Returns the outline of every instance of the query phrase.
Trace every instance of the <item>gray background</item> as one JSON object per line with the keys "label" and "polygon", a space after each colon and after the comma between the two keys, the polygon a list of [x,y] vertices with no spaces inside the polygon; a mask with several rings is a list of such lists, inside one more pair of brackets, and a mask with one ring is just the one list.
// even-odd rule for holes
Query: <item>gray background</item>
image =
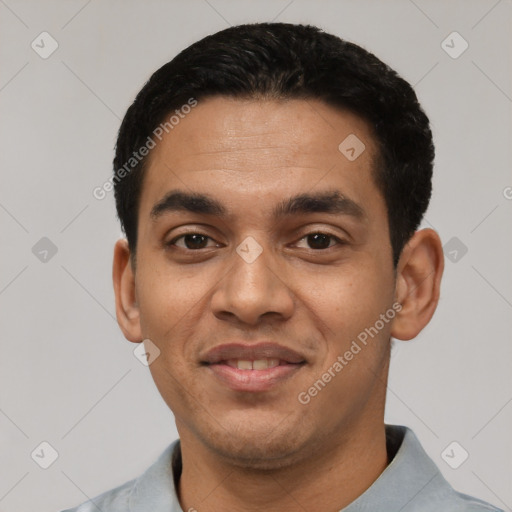
{"label": "gray background", "polygon": [[[55,511],[69,507],[140,474],[176,436],[173,418],[153,384],[149,370],[133,356],[134,345],[124,340],[115,320],[111,273],[112,248],[120,233],[111,193],[100,202],[91,193],[109,177],[116,134],[122,116],[148,75],[196,39],[236,23],[273,20],[314,24],[370,49],[413,84],[432,122],[437,151],[433,199],[422,227],[434,226],[446,245],[446,267],[440,304],[432,321],[414,342],[398,342],[393,351],[386,420],[411,426],[448,480],[458,489],[512,511],[512,377],[511,373],[512,253],[511,97],[511,1],[452,1],[260,1],[194,0],[185,2],[92,0],[44,1],[0,0],[0,115],[1,163],[0,214],[2,242],[0,273],[1,350],[0,367],[0,512]],[[470,454],[468,460],[453,470],[440,455],[455,440]],[[448,56],[441,43],[455,30],[470,44],[459,58]],[[50,42],[37,36],[47,30],[60,46],[45,60],[31,48],[32,40],[49,50]],[[60,454],[47,470],[37,465],[50,456],[47,448],[32,453],[45,440]],[[57,247],[56,255],[42,253],[48,241],[35,245],[45,236]],[[460,51],[462,41],[451,39],[447,43]],[[459,448],[450,453],[452,464],[460,455]]]}

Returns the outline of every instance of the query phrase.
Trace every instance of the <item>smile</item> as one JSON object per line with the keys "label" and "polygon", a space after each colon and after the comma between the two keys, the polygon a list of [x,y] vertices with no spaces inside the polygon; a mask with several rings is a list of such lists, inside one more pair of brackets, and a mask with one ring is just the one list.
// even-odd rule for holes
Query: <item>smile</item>
{"label": "smile", "polygon": [[201,358],[202,366],[214,377],[216,381],[234,391],[254,393],[268,391],[274,388],[297,373],[306,363],[304,356],[292,349],[269,341],[261,341],[250,345],[243,343],[230,343],[217,346],[205,353]]}
{"label": "smile", "polygon": [[[280,359],[272,358],[264,358],[266,359],[250,360],[232,359],[225,361],[228,366],[242,370],[265,370],[269,368],[273,368],[280,365]],[[281,364],[287,364],[284,360]]]}

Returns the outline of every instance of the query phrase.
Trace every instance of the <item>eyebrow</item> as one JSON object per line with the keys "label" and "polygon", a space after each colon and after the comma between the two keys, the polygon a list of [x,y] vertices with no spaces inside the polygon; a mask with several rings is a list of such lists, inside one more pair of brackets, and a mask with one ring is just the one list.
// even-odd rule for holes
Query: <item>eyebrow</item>
{"label": "eyebrow", "polygon": [[[351,216],[358,220],[362,220],[367,216],[363,207],[351,199],[343,195],[336,189],[315,193],[305,193],[296,195],[281,201],[273,208],[272,213],[274,220],[287,216],[314,213],[325,213],[346,215]],[[155,221],[164,214],[170,212],[188,212],[198,214],[215,216],[226,219],[228,212],[224,205],[216,199],[206,194],[198,193],[191,193],[180,190],[172,190],[153,206],[149,217]]]}

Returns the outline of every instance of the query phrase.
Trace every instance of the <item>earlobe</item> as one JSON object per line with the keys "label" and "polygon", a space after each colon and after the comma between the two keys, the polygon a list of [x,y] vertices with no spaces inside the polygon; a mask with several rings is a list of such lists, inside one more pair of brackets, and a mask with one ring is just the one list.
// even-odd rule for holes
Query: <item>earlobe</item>
{"label": "earlobe", "polygon": [[113,266],[112,274],[115,296],[117,321],[126,339],[132,342],[140,342],[142,339],[140,324],[140,311],[137,302],[135,286],[135,275],[131,263],[129,246],[126,239],[121,239],[116,242],[114,249]]}
{"label": "earlobe", "polygon": [[416,232],[404,248],[398,265],[396,289],[396,300],[402,305],[402,309],[395,317],[391,332],[392,337],[402,340],[409,340],[417,336],[428,323],[432,317],[439,301],[441,280],[444,268],[444,254],[439,236],[433,229],[427,228]]}

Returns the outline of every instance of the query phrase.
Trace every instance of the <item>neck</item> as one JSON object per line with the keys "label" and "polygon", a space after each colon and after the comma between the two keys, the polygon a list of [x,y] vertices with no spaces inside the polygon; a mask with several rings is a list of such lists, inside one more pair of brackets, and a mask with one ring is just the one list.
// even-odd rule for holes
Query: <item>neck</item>
{"label": "neck", "polygon": [[216,512],[223,510],[236,510],[242,512],[252,512],[263,510],[270,512],[284,512],[302,510],[313,512],[341,510],[362,494],[379,476],[388,464],[386,446],[385,427],[383,422],[354,429],[348,434],[344,432],[337,439],[323,440],[324,449],[317,449],[314,454],[275,469],[258,470],[242,467],[232,461],[226,460],[210,450],[186,429],[180,433],[183,467],[178,492],[183,511]]}

